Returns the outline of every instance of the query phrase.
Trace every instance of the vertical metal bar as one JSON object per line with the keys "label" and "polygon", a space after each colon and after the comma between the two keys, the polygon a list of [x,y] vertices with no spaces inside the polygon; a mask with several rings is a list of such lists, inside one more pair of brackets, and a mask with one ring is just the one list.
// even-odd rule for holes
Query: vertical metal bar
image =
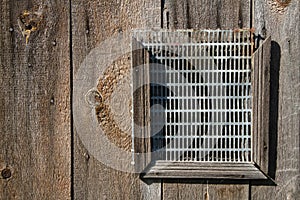
{"label": "vertical metal bar", "polygon": [[[245,55],[244,34],[246,32],[242,31],[241,52],[241,63],[239,67],[240,70],[239,75],[240,75],[238,80],[239,82],[238,91],[238,95],[243,95],[243,92],[240,91],[240,89],[245,82],[244,81],[244,75],[245,71],[244,64],[244,60],[246,55]],[[240,129],[240,123],[238,126],[238,140],[237,147],[239,151],[238,154],[238,161],[240,161],[240,153],[242,149],[242,146],[240,145],[243,139],[243,134],[241,130]],[[239,103],[238,108],[239,110],[240,108],[241,112],[240,114],[243,116],[245,112],[242,106],[243,99],[241,97],[237,102]],[[243,122],[243,117],[241,118],[242,122]],[[239,114],[238,116],[240,116]]]}
{"label": "vertical metal bar", "polygon": [[[247,65],[249,72],[247,72],[247,84],[246,92],[245,92],[247,96],[251,96],[251,90],[254,88],[251,88],[251,81],[254,81],[252,80],[251,79],[251,72],[252,60],[253,59],[249,58],[247,60],[248,65]],[[246,157],[246,161],[251,161],[252,161],[252,153],[251,128],[249,125],[246,125],[246,131],[245,136],[246,134],[247,138],[245,142],[247,146],[245,147],[248,148],[249,148],[248,143],[249,145],[249,139],[251,144],[250,149],[250,160],[249,159],[248,153],[247,151]],[[250,43],[246,46],[248,46],[248,55],[249,57],[252,56],[253,51],[252,37],[252,33],[250,30],[248,33],[248,43]],[[252,98],[247,97],[249,98],[247,101],[247,109],[249,109],[252,104]],[[251,124],[251,119],[248,117],[252,115],[252,110],[250,114],[247,113],[247,116],[245,116],[247,120],[245,121],[248,123],[250,122]],[[249,138],[250,135],[250,140]],[[250,131],[249,129],[250,127]]]}
{"label": "vertical metal bar", "polygon": [[[211,68],[211,76],[212,88],[211,92],[212,102],[212,108],[209,110],[212,110],[212,112],[215,112],[214,117],[216,117],[218,113],[216,105],[216,93],[215,95],[217,84],[215,81],[215,69],[216,71],[215,61],[216,57],[215,52],[216,48],[219,46],[218,35],[218,31],[213,31],[212,40],[213,46],[212,51]],[[209,144],[210,157],[212,157],[213,142],[213,138],[212,138],[215,133],[213,132],[211,132],[209,139],[210,139]],[[213,158],[209,158],[210,160]],[[216,125],[211,125],[214,126]],[[215,118],[214,120],[216,120]],[[217,130],[216,128],[215,130]]]}
{"label": "vertical metal bar", "polygon": [[[207,65],[205,67],[205,72],[207,77],[207,81],[208,85],[207,86],[208,94],[209,96],[211,92],[210,91],[210,73],[207,71],[211,68],[209,67],[211,63],[211,61],[210,63],[211,57],[210,53],[211,51],[211,36],[210,38],[211,33],[212,32],[208,31],[208,43],[210,43],[208,46],[208,57],[210,57],[210,58],[207,59]],[[204,154],[204,160],[207,161],[208,155],[207,157],[208,149],[208,136],[206,130],[205,132],[205,138],[204,149],[205,147]],[[205,114],[209,108],[208,106],[207,108],[205,103]]]}
{"label": "vertical metal bar", "polygon": [[[180,78],[179,68],[180,64],[179,53],[179,48],[177,44],[177,51],[173,52],[176,53],[174,56],[177,54],[178,55],[174,58],[176,58],[177,66],[178,73],[177,74],[177,78],[175,82],[173,82],[177,84],[174,86],[178,89],[177,90],[176,98],[178,98],[178,96],[180,93],[180,89],[178,85]],[[173,42],[178,41],[178,33],[177,31],[174,35]],[[183,127],[179,125],[180,133],[181,136],[183,133],[182,128]],[[178,99],[178,104],[177,109],[181,108],[180,107],[179,101]],[[175,43],[174,49],[175,51],[176,45]],[[180,149],[179,152],[181,155]]]}
{"label": "vertical metal bar", "polygon": [[[205,104],[203,99],[201,99],[200,102],[199,119],[199,120],[202,124],[200,128],[201,142],[201,144],[199,150],[199,161],[203,161],[203,156],[204,138],[204,132],[203,134],[205,127],[205,122],[202,117],[203,107]],[[205,31],[202,32],[203,36],[203,49],[201,49],[200,56],[201,54],[203,58],[201,59],[199,68],[201,71],[201,75],[204,80],[202,81],[206,81],[206,77],[204,72],[203,71],[204,67],[206,63],[206,47],[204,42],[205,42],[204,40],[206,33]],[[201,83],[199,89],[199,94],[203,95],[202,98],[205,94],[204,91],[204,87],[202,84],[204,83]]]}
{"label": "vertical metal bar", "polygon": [[[172,63],[171,58],[172,60],[171,55],[173,52],[172,53],[172,48],[168,43],[169,48],[169,52],[164,53],[169,55],[168,62],[167,62],[168,64],[167,69],[173,70],[173,67],[171,63]],[[174,83],[175,81],[174,72],[171,79],[171,83]],[[169,137],[166,142],[166,147],[170,145],[171,144],[167,143],[171,141]],[[168,87],[169,89],[170,87],[173,92],[174,86],[169,85]],[[171,38],[169,31],[168,34],[168,36],[167,37],[169,41]],[[169,151],[168,154],[168,159],[171,160],[171,156]],[[173,101],[173,105],[174,103],[174,99],[170,100]],[[171,118],[174,116],[169,115],[170,118],[171,116]],[[169,109],[173,109],[173,107],[172,107]],[[172,133],[175,134],[175,133],[176,132]]]}

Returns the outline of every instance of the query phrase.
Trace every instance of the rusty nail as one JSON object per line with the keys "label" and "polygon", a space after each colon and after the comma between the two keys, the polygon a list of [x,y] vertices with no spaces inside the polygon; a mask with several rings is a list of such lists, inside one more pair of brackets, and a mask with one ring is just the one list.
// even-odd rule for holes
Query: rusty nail
{"label": "rusty nail", "polygon": [[1,176],[5,179],[7,179],[11,177],[11,170],[10,169],[6,167],[6,168],[1,171]]}
{"label": "rusty nail", "polygon": [[10,32],[13,32],[14,30],[11,26],[9,29]]}

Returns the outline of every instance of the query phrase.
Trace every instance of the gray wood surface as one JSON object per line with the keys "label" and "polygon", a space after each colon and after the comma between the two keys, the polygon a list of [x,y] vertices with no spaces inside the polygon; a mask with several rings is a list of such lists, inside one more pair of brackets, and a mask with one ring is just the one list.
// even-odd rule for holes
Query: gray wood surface
{"label": "gray wood surface", "polygon": [[[160,1],[152,1],[148,0],[140,1],[126,1],[128,0],[114,1],[109,0],[103,1],[78,1],[72,1],[72,25],[73,57],[74,74],[76,74],[85,57],[96,47],[100,45],[104,41],[120,33],[121,34],[131,30],[132,28],[151,27],[160,27],[160,17],[161,7]],[[75,133],[74,148],[74,199],[160,199],[160,183],[145,183],[139,178],[139,174],[132,174],[125,172],[115,170],[100,161],[88,152],[86,148],[81,141],[79,135]],[[110,142],[115,144],[122,149],[130,153],[131,147],[131,129],[119,134],[110,121],[105,125],[101,120],[107,116],[103,116],[99,111],[100,117],[100,125],[104,128],[106,136],[108,137]],[[122,65],[129,69],[130,65],[130,54],[123,59],[123,55],[111,66],[107,68],[107,76],[118,81],[121,79],[120,75],[115,75],[118,71],[119,66]],[[104,101],[114,97],[114,94],[105,95],[109,90],[104,89],[102,82],[101,84],[102,77],[99,77],[99,83],[97,87],[102,94]],[[131,95],[128,99],[124,99],[121,105],[125,109],[125,113],[130,113],[131,109]],[[130,87],[125,87],[125,89],[120,91],[124,95],[131,94]],[[107,51],[110,52],[113,47],[107,45]],[[126,44],[129,48],[131,42],[129,39]],[[91,136],[90,140],[96,140],[102,138],[93,138]],[[127,120],[125,114],[121,121]],[[130,71],[127,70],[125,75],[130,75]],[[124,137],[122,140],[122,135],[128,135],[129,137]],[[112,69],[117,69],[117,72],[113,71],[109,72]],[[127,125],[131,126],[130,119]],[[114,89],[111,84],[109,88]],[[124,142],[128,144],[123,147]],[[119,155],[109,155],[115,157]]]}
{"label": "gray wood surface", "polygon": [[5,0],[0,2],[0,19],[1,23],[0,40],[0,140],[0,199],[71,199],[71,150],[70,119],[70,76],[69,19],[69,1],[56,2],[44,1],[11,1]]}
{"label": "gray wood surface", "polygon": [[[300,144],[299,133],[300,110],[299,106],[300,94],[300,34],[300,2],[296,0],[264,0],[260,1],[248,0],[168,0],[162,1],[141,0],[54,1],[45,1],[37,0],[29,1],[3,0],[0,4],[0,88],[0,199],[72,199],[163,199],[217,199],[240,199],[244,200],[255,199],[300,199],[300,167],[299,148]],[[251,27],[255,27],[257,39],[271,36],[270,97],[269,152],[268,175],[275,180],[277,185],[260,186],[250,182],[237,183],[208,181],[168,180],[149,181],[140,179],[139,174],[133,174],[116,170],[101,162],[91,154],[71,123],[72,78],[76,75],[86,56],[96,47],[114,34],[123,33],[134,28],[146,28],[161,27],[174,29],[194,28],[220,28],[224,29],[244,27]],[[107,138],[122,150],[129,152],[131,147],[131,137],[116,129],[115,124],[105,125],[100,111],[98,115],[99,125],[108,130],[112,127],[107,133]],[[127,55],[123,55],[110,67],[121,72],[113,78],[119,78],[129,73],[130,61]],[[100,90],[105,82],[101,77],[95,86]],[[130,132],[130,124],[124,119],[126,130]],[[112,98],[117,94],[113,92],[103,98]],[[131,93],[127,87],[121,94]],[[116,88],[110,87],[106,90],[111,92]],[[130,104],[126,112],[130,111]],[[99,142],[103,138],[96,138]],[[252,2],[254,7],[250,10]],[[113,48],[108,46],[108,51]]]}
{"label": "gray wood surface", "polygon": [[268,174],[269,148],[269,131],[270,95],[270,64],[271,42],[271,37],[266,38],[256,50],[253,55],[252,72],[253,70],[252,76],[253,106],[253,126],[252,130],[253,138],[252,142],[253,150],[253,160],[264,173]]}
{"label": "gray wood surface", "polygon": [[132,53],[132,87],[135,88],[132,95],[133,103],[133,118],[134,122],[133,126],[134,132],[134,150],[135,156],[134,161],[136,169],[138,172],[142,171],[150,164],[151,160],[150,154],[146,154],[147,152],[151,152],[151,144],[150,121],[150,83],[149,64],[150,60],[149,53],[146,49],[144,49],[140,42],[133,39],[132,44],[134,50]]}
{"label": "gray wood surface", "polygon": [[[164,27],[182,29],[186,28],[197,29],[214,29],[218,28],[227,29],[247,27],[250,28],[250,2],[247,0],[214,1],[208,0],[186,0],[188,1],[180,0],[166,0],[164,10],[165,8],[165,16],[167,11],[169,16],[163,21]],[[164,199],[182,199],[198,199],[209,198],[204,196],[204,192],[200,189],[204,186],[200,183],[194,183],[192,187],[187,183],[175,183],[163,182],[163,191]],[[209,184],[210,190],[210,199],[222,199],[222,197],[218,196],[221,192],[223,188],[232,188],[226,191],[228,198],[224,197],[224,199],[248,199],[248,194],[249,190],[247,185],[225,185],[227,186],[219,185]],[[189,189],[181,189],[179,188],[191,188]]]}
{"label": "gray wood surface", "polygon": [[250,0],[228,0],[224,1],[212,0],[165,0],[164,9],[164,19],[163,23],[165,28],[178,29],[184,29],[188,28],[195,29],[217,29],[215,28],[227,29],[249,27],[250,25]]}
{"label": "gray wood surface", "polygon": [[277,187],[271,186],[267,187],[259,186],[252,186],[251,191],[251,195],[252,199],[300,199],[300,182],[299,177],[300,167],[299,150],[300,142],[299,138],[300,126],[299,128],[300,114],[299,104],[300,96],[300,87],[299,83],[300,79],[300,39],[299,35],[300,25],[300,2],[295,0],[289,1],[284,1],[266,0],[261,2],[255,1],[255,10],[254,26],[256,29],[256,34],[261,37],[265,38],[270,35],[272,39],[271,44],[271,52],[270,89],[271,93],[270,104],[270,132],[269,136],[270,140],[269,168],[269,172],[277,184]]}
{"label": "gray wood surface", "polygon": [[249,186],[245,185],[246,186],[238,186],[227,184],[213,184],[209,181],[205,182],[201,184],[189,183],[190,184],[183,182],[183,183],[179,180],[173,180],[172,182],[166,181],[169,184],[163,184],[163,191],[169,191],[163,193],[163,199],[182,200],[182,199],[209,200],[228,200],[245,199],[245,200],[249,199]]}
{"label": "gray wood surface", "polygon": [[248,180],[252,179],[256,180],[263,179],[268,179],[254,164],[250,163],[208,163],[190,162],[186,163],[178,162],[156,161],[155,165],[150,168],[143,177],[148,179],[151,178],[159,179],[158,178],[164,179],[168,178],[189,180],[196,179],[215,179],[244,180]]}

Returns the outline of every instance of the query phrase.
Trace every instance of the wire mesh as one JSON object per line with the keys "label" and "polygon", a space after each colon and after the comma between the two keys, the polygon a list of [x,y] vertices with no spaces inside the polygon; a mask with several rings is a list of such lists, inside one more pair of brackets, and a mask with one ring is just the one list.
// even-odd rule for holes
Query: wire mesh
{"label": "wire mesh", "polygon": [[222,162],[251,162],[251,60],[252,48],[251,30],[242,30],[178,30],[174,31],[168,30],[134,30],[133,36],[148,50],[150,55],[151,131],[151,139],[152,151],[157,153],[157,160],[177,161]]}

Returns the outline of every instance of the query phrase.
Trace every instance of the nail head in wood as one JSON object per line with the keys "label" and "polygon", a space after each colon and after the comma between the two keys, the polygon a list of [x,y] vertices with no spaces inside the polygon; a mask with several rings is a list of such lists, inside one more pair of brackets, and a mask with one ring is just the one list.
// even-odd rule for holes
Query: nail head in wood
{"label": "nail head in wood", "polygon": [[50,104],[52,104],[53,106],[54,102],[54,98],[53,96],[50,100]]}

